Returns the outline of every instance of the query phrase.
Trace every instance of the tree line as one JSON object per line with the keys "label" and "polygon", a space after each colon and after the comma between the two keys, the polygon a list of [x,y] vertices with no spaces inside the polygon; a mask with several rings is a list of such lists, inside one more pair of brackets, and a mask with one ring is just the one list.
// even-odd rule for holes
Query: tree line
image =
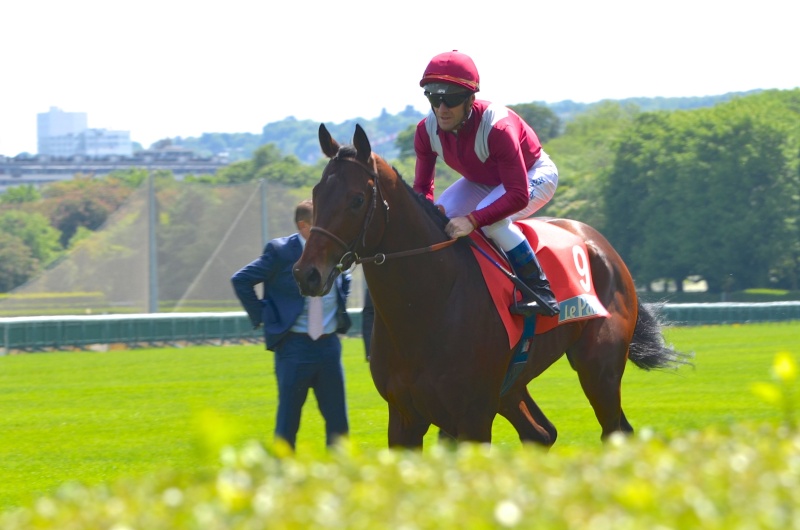
{"label": "tree line", "polygon": [[[657,280],[672,280],[679,290],[687,277],[704,278],[713,292],[765,287],[797,290],[800,260],[800,89],[785,91],[762,91],[698,109],[644,111],[635,103],[609,101],[594,105],[565,121],[548,106],[533,103],[511,106],[537,129],[546,150],[559,166],[560,180],[556,196],[540,215],[566,217],[584,221],[600,230],[619,251],[642,289]],[[48,266],[104,221],[147,176],[144,170],[133,170],[99,178],[81,176],[37,190],[29,186],[10,188],[0,196],[0,292],[7,292]],[[250,156],[234,162],[211,175],[189,177],[186,181],[214,185],[237,184],[261,179],[309,192],[320,176],[325,160],[308,162],[270,142],[256,147]],[[383,116],[383,122],[407,120],[403,129],[392,135],[394,157],[387,157],[408,182],[414,179],[413,131],[418,117],[411,108],[403,116]],[[442,190],[459,176],[442,165],[437,168],[437,190]],[[346,122],[335,129],[334,136],[345,143],[351,138],[355,123]],[[314,143],[318,124],[309,122],[304,128],[313,128]],[[175,179],[166,171],[160,179]],[[371,140],[377,133],[368,130]]]}
{"label": "tree line", "polygon": [[623,255],[639,281],[645,283],[660,278],[670,278],[680,285],[682,279],[694,275],[702,277],[714,292],[739,290],[750,287],[778,286],[797,289],[800,258],[800,199],[800,167],[800,89],[790,92],[771,92],[731,102],[717,107],[689,112],[651,113],[638,116],[619,137],[613,162],[605,174],[604,196],[607,220],[606,233]]}

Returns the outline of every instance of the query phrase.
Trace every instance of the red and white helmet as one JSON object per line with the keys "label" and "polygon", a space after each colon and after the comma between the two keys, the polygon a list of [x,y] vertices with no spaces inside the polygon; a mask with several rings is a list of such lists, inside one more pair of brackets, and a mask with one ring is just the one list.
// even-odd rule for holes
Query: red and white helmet
{"label": "red and white helmet", "polygon": [[[420,82],[420,86],[427,89],[425,85],[437,85],[444,83],[467,89],[471,92],[478,92],[480,79],[477,69],[472,59],[467,55],[454,50],[434,56],[428,65]],[[429,91],[442,93],[440,86],[440,90],[431,90]]]}

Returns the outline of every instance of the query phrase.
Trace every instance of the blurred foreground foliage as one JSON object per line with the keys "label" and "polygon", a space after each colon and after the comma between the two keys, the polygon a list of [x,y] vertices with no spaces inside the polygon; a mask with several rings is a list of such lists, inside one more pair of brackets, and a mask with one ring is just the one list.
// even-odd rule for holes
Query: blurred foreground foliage
{"label": "blurred foreground foliage", "polygon": [[53,497],[40,498],[34,506],[0,514],[0,529],[165,529],[350,528],[564,528],[682,528],[725,529],[736,528],[800,528],[800,434],[786,426],[735,426],[726,431],[710,430],[668,439],[644,432],[632,438],[614,437],[601,448],[557,454],[530,447],[512,451],[469,444],[451,450],[441,446],[428,453],[390,451],[357,454],[345,444],[321,461],[288,456],[280,447],[267,448],[254,442],[239,449],[224,448],[218,471],[191,476],[167,473],[142,480],[118,482],[107,486],[64,485]]}

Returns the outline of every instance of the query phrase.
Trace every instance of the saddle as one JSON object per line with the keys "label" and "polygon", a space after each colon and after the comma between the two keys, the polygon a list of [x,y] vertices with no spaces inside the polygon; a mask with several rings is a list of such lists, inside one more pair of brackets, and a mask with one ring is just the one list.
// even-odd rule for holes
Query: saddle
{"label": "saddle", "polygon": [[[597,297],[592,279],[587,250],[584,241],[572,233],[552,224],[534,219],[528,219],[515,222],[529,241],[549,281],[556,298],[559,302],[560,314],[552,317],[536,315],[535,334],[542,334],[564,323],[596,318],[608,317],[609,313]],[[499,269],[496,262],[511,271],[511,267],[503,254],[479,231],[473,231],[469,236],[480,249],[472,249],[481,268],[485,282],[508,333],[510,349],[516,347],[522,337],[526,319],[521,316],[511,314],[508,309],[514,300],[521,300],[521,293],[515,290],[513,282],[509,280],[507,273]]]}

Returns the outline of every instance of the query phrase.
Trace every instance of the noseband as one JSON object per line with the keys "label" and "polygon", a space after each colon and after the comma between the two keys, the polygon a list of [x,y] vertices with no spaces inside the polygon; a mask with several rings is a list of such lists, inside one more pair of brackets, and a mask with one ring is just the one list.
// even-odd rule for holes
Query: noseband
{"label": "noseband", "polygon": [[389,205],[381,191],[377,169],[377,163],[373,157],[372,167],[352,157],[340,157],[336,154],[330,161],[354,163],[366,172],[373,179],[373,190],[372,199],[361,230],[359,234],[349,245],[339,237],[328,230],[315,226],[311,227],[311,232],[317,232],[328,237],[345,250],[336,267],[340,271],[349,269],[355,265],[366,263],[372,263],[376,265],[381,265],[388,259],[410,256],[439,250],[453,245],[458,240],[454,239],[421,248],[389,254],[379,253],[371,257],[360,257],[355,251],[355,247],[360,239],[362,247],[366,247],[366,233],[377,208],[378,195],[384,207],[385,217],[385,224],[389,224]]}

